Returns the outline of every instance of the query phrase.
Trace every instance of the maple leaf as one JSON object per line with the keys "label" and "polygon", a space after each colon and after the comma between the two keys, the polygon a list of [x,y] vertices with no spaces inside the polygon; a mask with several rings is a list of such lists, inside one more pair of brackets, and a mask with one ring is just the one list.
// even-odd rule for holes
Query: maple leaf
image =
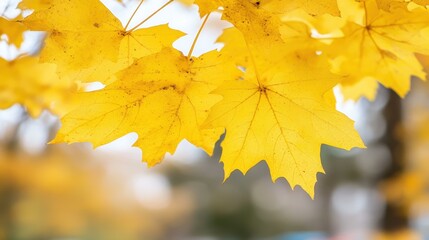
{"label": "maple leaf", "polygon": [[228,64],[231,57],[215,51],[206,54],[198,58],[187,58],[175,49],[165,49],[161,52],[143,58],[137,61],[131,66],[118,74],[118,80],[102,90],[80,94],[81,104],[74,110],[62,118],[62,126],[54,142],[79,142],[88,141],[97,146],[107,143],[130,132],[137,132],[139,136],[136,146],[140,147],[143,151],[145,161],[151,166],[161,161],[166,152],[173,153],[177,145],[185,138],[197,146],[202,147],[207,153],[211,154],[215,143],[224,130],[216,129],[200,130],[200,126],[207,116],[209,110],[221,97],[209,93],[221,82],[238,77],[241,73],[233,63]]}
{"label": "maple leaf", "polygon": [[390,11],[392,7],[398,6],[400,5],[405,6],[411,1],[405,0],[376,0],[377,6],[381,9],[385,11]]}
{"label": "maple leaf", "polygon": [[375,99],[377,95],[378,83],[377,79],[370,77],[364,77],[358,81],[350,84],[347,84],[347,82],[343,82],[343,83],[339,85],[342,94],[344,98],[344,100],[352,100],[356,101],[362,97],[364,97],[370,101],[376,100]]}
{"label": "maple leaf", "polygon": [[276,0],[247,0],[243,1],[227,0],[206,1],[202,0],[195,0],[195,2],[200,8],[200,13],[204,15],[216,10],[220,7],[222,7],[223,17],[230,22],[243,33],[247,42],[257,42],[268,38],[271,42],[280,41],[278,30],[281,24],[279,16],[296,9],[301,9],[312,15],[321,15],[329,13],[333,15],[338,15],[338,8],[336,4],[336,0],[325,0],[316,2],[307,0],[294,0],[290,1]]}
{"label": "maple leaf", "polygon": [[[114,82],[117,79],[115,74],[119,71],[124,69],[132,64],[134,61],[151,53],[155,53],[161,51],[162,47],[171,45],[176,40],[183,35],[183,33],[175,30],[170,29],[167,25],[162,25],[146,29],[138,30],[132,33],[132,38],[137,41],[122,40],[119,49],[119,55],[117,61],[113,61],[105,59],[89,68],[83,69],[69,73],[65,77],[73,81],[92,82],[98,81],[107,84]],[[143,42],[145,46],[141,46]]]}
{"label": "maple leaf", "polygon": [[427,0],[414,0],[410,1],[413,2],[422,6],[429,6],[429,1]]}
{"label": "maple leaf", "polygon": [[230,21],[234,26],[242,32],[246,39],[246,42],[252,42],[269,41],[273,42],[280,41],[279,26],[280,28],[281,22],[279,16],[265,9],[263,2],[256,0],[252,1],[229,1],[224,5],[223,16],[226,20]]}
{"label": "maple leaf", "polygon": [[[334,71],[350,76],[342,83],[349,88],[356,85],[354,97],[362,95],[372,96],[377,85],[373,84],[373,80],[377,80],[386,87],[391,88],[397,92],[400,96],[404,96],[410,89],[410,76],[416,76],[425,80],[425,74],[414,53],[429,53],[427,29],[429,21],[429,15],[427,11],[421,8],[410,10],[400,6],[406,5],[392,5],[389,12],[379,9],[375,0],[369,0],[358,2],[351,0],[340,0],[338,4],[343,18],[349,21],[343,28],[344,37],[334,40],[329,51],[334,58],[333,63]],[[358,83],[363,78],[367,84]],[[355,93],[360,90],[360,94]]]}
{"label": "maple leaf", "polygon": [[[41,61],[56,63],[60,74],[76,74],[85,79],[86,75],[94,73],[106,76],[131,64],[136,59],[160,51],[164,46],[171,45],[172,41],[178,38],[181,34],[164,26],[159,26],[146,29],[134,30],[144,22],[128,30],[120,22],[99,0],[77,0],[71,1],[49,0],[49,8],[43,7],[21,21],[32,30],[44,31],[48,32],[45,47],[40,55]],[[73,16],[68,18],[63,16]]]}
{"label": "maple leaf", "polygon": [[278,14],[273,13],[264,8],[266,1],[252,0],[239,1],[231,0],[216,0],[212,1],[196,0],[193,2],[198,5],[201,16],[202,15],[210,14],[210,12],[215,11],[222,7],[223,18],[230,22],[246,36],[246,40],[249,41],[256,42],[268,37],[274,42],[277,41],[281,41],[280,35],[278,31],[281,22]]}
{"label": "maple leaf", "polygon": [[307,0],[291,0],[287,1],[279,0],[265,0],[266,8],[267,9],[273,12],[278,12],[276,13],[284,14],[290,11],[301,9],[308,13],[309,15],[313,16],[317,16],[321,15],[328,14],[335,16],[339,16],[339,10],[337,4],[337,0],[321,0],[317,1]]}
{"label": "maple leaf", "polygon": [[49,109],[60,115],[64,109],[62,103],[67,98],[74,89],[74,85],[69,82],[59,80],[56,74],[56,66],[52,64],[40,64],[37,57],[25,56],[8,62],[0,57],[0,70],[1,74],[0,83],[0,108],[4,109],[9,107],[14,104],[19,103],[26,107],[31,116],[35,117],[39,115],[43,109]]}
{"label": "maple leaf", "polygon": [[393,8],[397,7],[397,6],[413,8],[413,4],[419,5],[424,7],[429,5],[429,1],[427,0],[377,0],[377,5],[378,5],[380,9],[382,9],[386,11],[390,11]]}
{"label": "maple leaf", "polygon": [[[229,8],[238,3],[239,4],[245,6],[249,3],[259,8],[263,8],[273,13],[278,14],[283,14],[289,11],[298,9],[302,9],[311,15],[315,16],[324,14],[339,15],[339,11],[338,9],[336,0],[321,0],[316,2],[309,0],[291,0],[287,1],[281,0],[246,0],[242,1],[226,0],[217,0],[213,1],[199,0],[192,1],[199,6],[199,10],[201,15],[205,15],[211,12],[220,9],[218,7]],[[186,2],[189,4],[190,0],[181,0],[182,2]]]}
{"label": "maple leaf", "polygon": [[[243,80],[227,81],[214,92],[224,97],[222,101],[216,104],[212,109],[204,126],[208,128],[225,127],[227,135],[222,143],[222,153],[221,160],[224,164],[226,180],[235,169],[245,173],[259,162],[265,159],[270,170],[273,181],[281,177],[285,177],[292,187],[299,185],[313,198],[317,172],[324,172],[320,159],[320,151],[321,143],[347,149],[354,147],[364,147],[353,126],[353,122],[335,109],[335,102],[331,89],[340,81],[339,77],[329,72],[329,66],[326,60],[310,51],[284,54],[281,47],[266,45],[247,45],[248,50],[236,48],[235,52],[247,52],[243,66],[246,70]],[[221,39],[227,43],[243,46],[240,42],[245,41],[236,30],[227,30]]]}
{"label": "maple leaf", "polygon": [[14,44],[16,47],[20,47],[21,44],[23,40],[23,34],[26,29],[22,24],[16,22],[10,21],[0,16],[0,36],[4,34],[7,35],[8,39],[8,43]]}
{"label": "maple leaf", "polygon": [[[223,4],[222,0],[207,1],[203,0],[193,0],[192,3],[194,3],[198,5],[200,14],[202,16],[204,16],[210,13],[219,9]],[[187,0],[181,0],[179,1],[183,3],[188,5],[191,3]]]}

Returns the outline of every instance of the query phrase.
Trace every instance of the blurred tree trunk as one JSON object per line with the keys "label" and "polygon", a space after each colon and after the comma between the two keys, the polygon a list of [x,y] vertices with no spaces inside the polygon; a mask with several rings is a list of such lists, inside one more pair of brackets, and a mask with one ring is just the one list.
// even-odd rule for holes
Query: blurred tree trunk
{"label": "blurred tree trunk", "polygon": [[0,199],[0,223],[2,227],[2,231],[3,236],[0,236],[0,237],[4,237],[4,239],[13,239],[14,234],[13,233],[13,225],[12,221],[13,217],[12,209],[14,201],[15,192],[13,186],[9,183],[4,183],[4,186],[0,188],[0,193],[2,196]]}
{"label": "blurred tree trunk", "polygon": [[[398,177],[405,172],[405,163],[404,140],[402,132],[403,127],[402,120],[402,99],[397,94],[390,90],[389,91],[389,100],[383,112],[386,123],[386,132],[381,141],[389,148],[391,155],[391,165],[382,178],[381,182],[392,180]],[[405,213],[405,205],[399,201],[387,201],[384,215],[382,221],[382,227],[384,231],[391,231],[403,229],[408,227],[408,217]]]}

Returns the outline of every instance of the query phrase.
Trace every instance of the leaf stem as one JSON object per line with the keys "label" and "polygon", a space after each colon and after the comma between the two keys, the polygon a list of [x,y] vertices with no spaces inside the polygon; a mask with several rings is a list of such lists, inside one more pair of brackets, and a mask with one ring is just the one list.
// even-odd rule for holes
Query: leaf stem
{"label": "leaf stem", "polygon": [[141,6],[144,1],[145,0],[141,0],[137,7],[131,16],[126,24],[126,27],[125,25],[124,30],[126,30],[134,17],[137,12]]}
{"label": "leaf stem", "polygon": [[151,18],[158,13],[163,9],[173,2],[175,0],[170,0],[162,6],[157,10],[150,15],[145,19],[138,24],[134,27],[129,30],[125,31],[128,33],[132,32],[133,31],[142,25]]}
{"label": "leaf stem", "polygon": [[189,51],[188,55],[187,56],[189,60],[191,58],[195,47],[199,37],[202,31],[208,20],[211,13],[208,13],[203,21],[203,22],[200,27],[194,40]]}

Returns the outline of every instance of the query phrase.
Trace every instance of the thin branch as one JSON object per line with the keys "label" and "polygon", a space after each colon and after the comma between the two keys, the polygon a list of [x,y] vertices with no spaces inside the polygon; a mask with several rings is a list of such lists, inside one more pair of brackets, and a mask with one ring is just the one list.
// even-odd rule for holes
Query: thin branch
{"label": "thin branch", "polygon": [[188,55],[187,56],[189,60],[192,56],[192,54],[193,52],[199,37],[201,33],[209,18],[210,14],[211,13],[208,13],[203,21],[203,22],[200,27],[194,40],[189,51]]}
{"label": "thin branch", "polygon": [[173,2],[173,0],[169,0],[169,1],[157,10],[150,15],[145,19],[138,24],[134,27],[129,30],[127,30],[127,33],[129,33],[133,31],[142,25],[147,21],[152,18],[152,17],[158,13],[163,9]]}
{"label": "thin branch", "polygon": [[145,0],[141,0],[139,4],[131,16],[126,24],[126,27],[125,25],[124,30],[126,30],[134,17],[137,12],[141,6],[144,1]]}

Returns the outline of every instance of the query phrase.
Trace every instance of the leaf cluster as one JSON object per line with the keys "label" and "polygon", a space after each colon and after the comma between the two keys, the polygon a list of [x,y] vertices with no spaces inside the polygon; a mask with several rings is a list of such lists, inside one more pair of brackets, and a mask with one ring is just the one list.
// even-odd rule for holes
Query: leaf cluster
{"label": "leaf cluster", "polygon": [[[292,187],[299,185],[313,198],[317,172],[324,172],[320,160],[320,146],[324,144],[346,149],[364,146],[350,119],[336,110],[332,88],[339,85],[346,99],[357,99],[363,96],[373,100],[379,82],[403,96],[409,91],[411,75],[425,80],[425,73],[415,54],[429,54],[429,14],[425,1],[385,0],[287,0],[218,0],[208,1],[170,0],[160,2],[158,9],[134,26],[130,23],[145,3],[141,1],[127,23],[122,23],[98,0],[23,0],[20,9],[34,9],[33,13],[27,17],[19,16],[15,19],[0,18],[0,34],[7,34],[10,43],[19,46],[24,30],[46,32],[44,46],[39,56],[22,56],[10,62],[0,61],[2,76],[0,83],[0,107],[6,107],[17,102],[24,104],[35,117],[44,108],[56,111],[61,116],[62,126],[54,142],[90,142],[97,146],[105,144],[130,132],[138,132],[139,138],[135,145],[142,149],[144,161],[150,166],[159,163],[167,152],[173,153],[179,143],[185,139],[211,154],[220,135],[226,131],[221,160],[224,165],[226,179],[236,169],[244,173],[264,159],[269,167],[273,181],[282,177],[286,178]],[[141,28],[146,22],[173,4],[198,5],[202,16],[200,28],[186,55],[172,47],[172,43],[184,35],[166,25]],[[222,12],[222,18],[234,25],[222,33],[218,41],[224,44],[224,48],[195,56],[193,52],[197,44],[205,44],[198,39],[213,12]],[[107,87],[94,91],[87,91],[81,86],[95,81],[102,82]]]}

